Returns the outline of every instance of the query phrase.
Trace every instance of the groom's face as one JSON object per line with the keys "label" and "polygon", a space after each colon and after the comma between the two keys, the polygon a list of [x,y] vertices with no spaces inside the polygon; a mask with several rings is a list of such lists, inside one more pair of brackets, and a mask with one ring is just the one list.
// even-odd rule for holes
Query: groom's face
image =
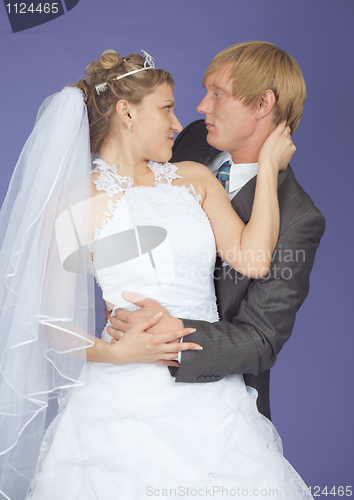
{"label": "groom's face", "polygon": [[230,67],[226,66],[220,70],[210,75],[204,84],[207,92],[204,98],[197,107],[197,111],[204,114],[208,132],[207,138],[207,142],[211,145],[222,151],[237,152],[248,149],[252,142],[252,135],[254,132],[256,124],[256,111],[249,106],[245,106],[240,99],[235,99],[232,94],[233,87],[230,75]]}

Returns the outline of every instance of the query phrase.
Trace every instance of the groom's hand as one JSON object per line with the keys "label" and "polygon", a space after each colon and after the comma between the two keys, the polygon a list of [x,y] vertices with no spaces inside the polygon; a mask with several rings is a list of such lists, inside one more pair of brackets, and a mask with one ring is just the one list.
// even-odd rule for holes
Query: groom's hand
{"label": "groom's hand", "polygon": [[180,351],[191,350],[202,350],[201,346],[192,342],[180,342],[180,339],[194,333],[195,329],[184,328],[183,330],[157,334],[155,333],[148,333],[148,330],[158,322],[163,313],[157,313],[156,315],[138,323],[125,332],[119,341],[110,345],[110,351],[111,355],[109,361],[117,365],[135,363],[150,363],[174,367],[180,367],[176,359]]}
{"label": "groom's hand", "polygon": [[120,309],[116,309],[114,315],[110,316],[109,312],[106,309],[106,314],[112,326],[108,326],[106,330],[113,339],[118,340],[121,338],[122,333],[124,333],[136,324],[158,313],[162,313],[160,320],[152,327],[147,330],[150,333],[162,333],[175,331],[183,329],[183,323],[180,319],[172,317],[169,312],[153,299],[145,298],[130,292],[122,292],[122,295],[125,300],[140,307],[137,311],[128,311]]}

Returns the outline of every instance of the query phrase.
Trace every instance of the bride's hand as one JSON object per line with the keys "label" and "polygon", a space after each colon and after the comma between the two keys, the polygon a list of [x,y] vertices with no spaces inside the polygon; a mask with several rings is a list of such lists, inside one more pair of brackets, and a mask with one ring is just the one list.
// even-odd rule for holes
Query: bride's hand
{"label": "bride's hand", "polygon": [[261,149],[258,160],[259,166],[268,165],[277,173],[286,168],[293,154],[296,150],[296,148],[292,141],[290,133],[290,127],[286,125],[286,120],[278,125],[278,127],[268,136]]}
{"label": "bride's hand", "polygon": [[149,333],[146,331],[157,323],[163,313],[160,312],[136,324],[123,334],[118,342],[111,344],[111,363],[119,365],[135,363],[151,363],[177,367],[180,365],[175,361],[179,351],[192,350],[203,350],[199,344],[184,342],[180,343],[179,339],[195,332],[195,329],[186,328],[176,331],[164,333]]}
{"label": "bride's hand", "polygon": [[132,311],[120,309],[115,309],[114,314],[106,309],[106,322],[109,321],[106,329],[107,333],[112,337],[111,343],[120,340],[122,332],[126,332],[133,326],[139,322],[160,312],[162,313],[162,317],[154,326],[149,329],[149,333],[162,333],[180,330],[183,328],[183,322],[179,319],[174,317],[163,307],[159,303],[152,299],[143,297],[135,293],[125,291],[121,294],[126,301],[138,306],[138,310]]}

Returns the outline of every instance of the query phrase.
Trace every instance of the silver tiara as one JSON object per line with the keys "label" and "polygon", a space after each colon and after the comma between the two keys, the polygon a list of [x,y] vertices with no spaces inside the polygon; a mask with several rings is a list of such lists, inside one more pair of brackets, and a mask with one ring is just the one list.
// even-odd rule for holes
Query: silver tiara
{"label": "silver tiara", "polygon": [[[112,79],[113,80],[118,80],[120,79],[136,73],[142,71],[149,69],[155,69],[154,60],[154,58],[145,51],[141,49],[141,53],[142,51],[144,55],[144,67],[136,70],[131,71]],[[105,82],[95,86],[95,90],[98,95],[107,90],[108,84],[109,83]]]}

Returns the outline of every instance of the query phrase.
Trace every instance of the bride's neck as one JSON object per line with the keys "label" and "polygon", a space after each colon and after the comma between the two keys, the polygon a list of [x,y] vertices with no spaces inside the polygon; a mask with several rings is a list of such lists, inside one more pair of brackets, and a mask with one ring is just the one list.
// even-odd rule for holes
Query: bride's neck
{"label": "bride's neck", "polygon": [[122,176],[131,176],[133,179],[139,176],[147,170],[147,160],[142,158],[137,152],[133,145],[128,143],[128,145],[126,140],[124,145],[119,141],[109,141],[105,141],[100,150],[100,158],[110,166],[116,165],[117,169],[117,173]]}

